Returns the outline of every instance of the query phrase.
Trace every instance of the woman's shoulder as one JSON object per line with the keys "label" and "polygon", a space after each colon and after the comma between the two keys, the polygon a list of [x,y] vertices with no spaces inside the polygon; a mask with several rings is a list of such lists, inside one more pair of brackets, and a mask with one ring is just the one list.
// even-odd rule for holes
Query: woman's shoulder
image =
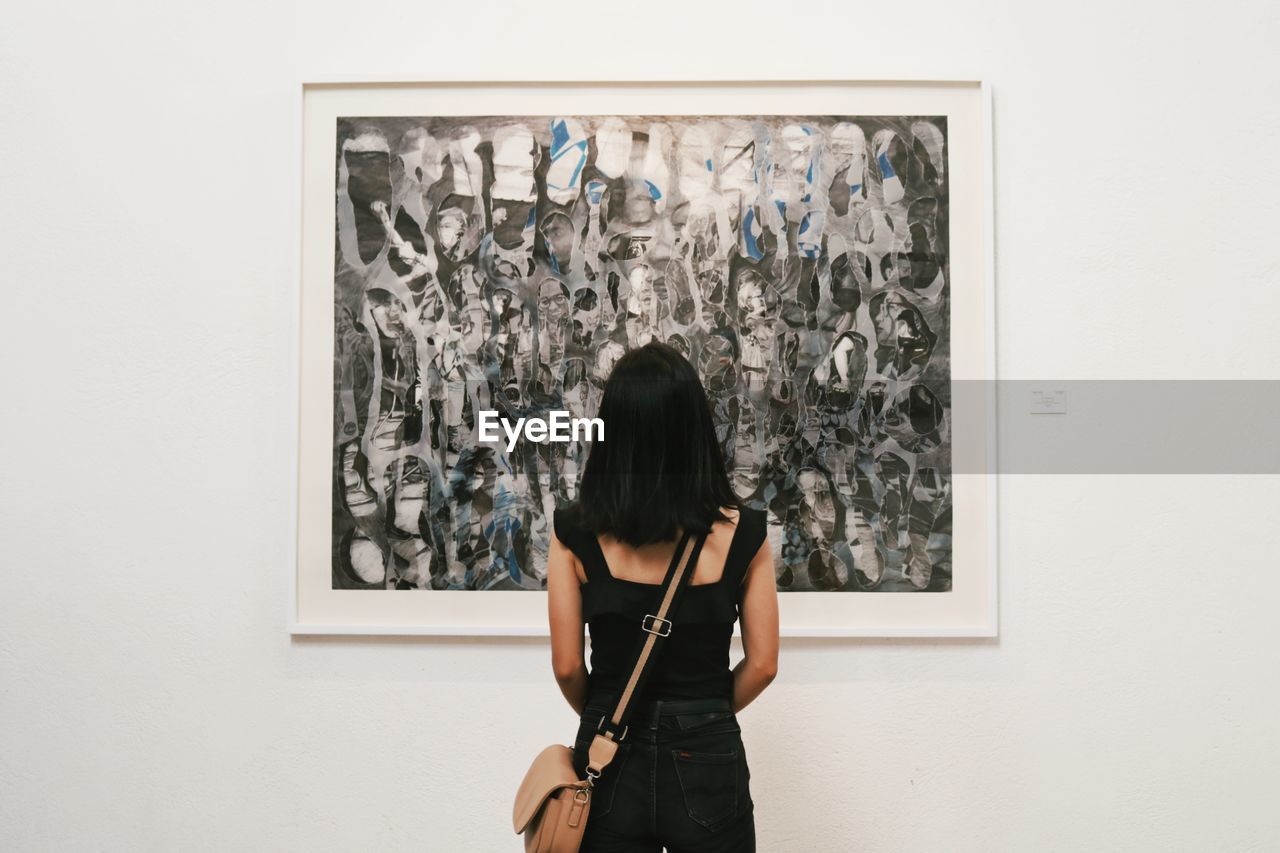
{"label": "woman's shoulder", "polygon": [[572,502],[555,508],[552,515],[552,524],[554,536],[572,557],[575,563],[575,571],[581,583],[585,583],[594,574],[590,568],[590,555],[584,545],[585,539],[582,528],[577,520],[576,503]]}
{"label": "woman's shoulder", "polygon": [[742,541],[745,547],[749,547],[753,555],[767,536],[767,510],[744,504],[738,508],[735,526],[735,542]]}
{"label": "woman's shoulder", "polygon": [[738,508],[735,521],[735,526],[725,563],[725,571],[740,581],[745,575],[746,570],[767,538],[767,511],[743,504]]}
{"label": "woman's shoulder", "polygon": [[580,501],[574,500],[555,508],[552,517],[552,524],[555,537],[582,561],[585,554],[590,552],[590,543],[594,540],[594,536],[583,523]]}

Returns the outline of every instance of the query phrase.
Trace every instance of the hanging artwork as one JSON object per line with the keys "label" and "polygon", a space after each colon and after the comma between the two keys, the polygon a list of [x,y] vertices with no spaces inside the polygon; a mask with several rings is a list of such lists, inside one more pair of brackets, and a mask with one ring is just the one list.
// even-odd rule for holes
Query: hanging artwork
{"label": "hanging artwork", "polygon": [[[481,440],[484,418],[514,425],[566,412],[585,423],[594,415],[611,366],[627,350],[658,339],[686,354],[706,386],[734,489],[744,503],[767,510],[785,633],[991,633],[994,626],[994,568],[986,549],[994,482],[953,465],[953,364],[977,353],[985,371],[992,329],[953,324],[953,301],[973,303],[962,319],[987,319],[982,223],[954,230],[956,189],[966,215],[983,210],[983,89],[973,87],[963,114],[947,96],[931,111],[837,109],[842,91],[835,83],[821,110],[608,112],[562,108],[601,101],[596,87],[584,97],[567,86],[547,86],[545,114],[477,109],[446,86],[425,86],[418,111],[403,87],[319,87],[310,115],[304,103],[304,304],[298,588],[290,618],[295,630],[539,632],[552,512],[574,498],[590,446],[589,432],[556,443],[498,430],[501,441]],[[982,558],[956,553],[957,485],[970,473],[980,480]],[[305,341],[332,363],[325,401]],[[307,475],[316,488],[327,480],[326,517],[308,511]],[[657,85],[651,102],[686,108],[684,89],[665,99]],[[780,83],[765,100],[800,108]],[[308,304],[332,319],[326,328],[306,322]],[[963,270],[953,264],[957,238],[980,243],[962,252]],[[310,413],[331,412],[326,442]],[[929,104],[928,92],[898,99],[906,106]],[[325,196],[330,249],[320,248]],[[957,595],[957,586],[981,586],[980,595]],[[893,87],[871,103],[893,103]],[[742,99],[744,84],[723,84]],[[904,599],[935,599],[916,608]]]}

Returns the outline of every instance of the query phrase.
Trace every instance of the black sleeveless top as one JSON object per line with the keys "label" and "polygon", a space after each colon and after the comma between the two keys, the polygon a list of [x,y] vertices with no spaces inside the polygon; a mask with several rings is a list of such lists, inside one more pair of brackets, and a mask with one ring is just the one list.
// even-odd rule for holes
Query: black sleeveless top
{"label": "black sleeveless top", "polygon": [[[669,617],[673,627],[641,695],[633,700],[639,703],[659,699],[732,698],[733,678],[728,661],[734,623],[739,619],[745,571],[767,536],[766,511],[743,506],[719,581],[707,584],[687,584],[682,599]],[[656,613],[660,600],[661,585],[615,578],[609,570],[595,535],[574,525],[566,509],[556,509],[553,518],[556,536],[582,562],[588,582],[581,585],[583,612],[591,640],[588,702],[614,700],[625,687],[644,637],[640,622],[646,614]]]}

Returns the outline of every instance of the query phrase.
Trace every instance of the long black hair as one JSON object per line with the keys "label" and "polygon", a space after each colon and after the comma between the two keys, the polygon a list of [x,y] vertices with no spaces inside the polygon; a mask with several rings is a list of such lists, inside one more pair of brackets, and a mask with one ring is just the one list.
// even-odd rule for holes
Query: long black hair
{"label": "long black hair", "polygon": [[706,391],[695,369],[681,353],[665,343],[654,341],[626,353],[616,362],[606,383],[598,415],[604,425],[604,438],[592,444],[577,501],[569,508],[579,526],[593,534],[607,533],[632,546],[675,540],[680,533],[708,534],[715,521],[728,520],[721,507],[741,508],[729,482]]}

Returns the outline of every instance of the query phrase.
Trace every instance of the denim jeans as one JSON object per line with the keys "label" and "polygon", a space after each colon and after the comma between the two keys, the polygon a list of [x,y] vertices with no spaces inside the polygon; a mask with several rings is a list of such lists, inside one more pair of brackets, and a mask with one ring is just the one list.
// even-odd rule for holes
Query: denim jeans
{"label": "denim jeans", "polygon": [[[754,804],[749,789],[750,775],[738,721],[727,698],[702,700],[658,701],[635,708],[618,752],[596,783],[581,851],[585,853],[659,853],[665,848],[670,853],[755,853]],[[588,750],[602,716],[612,713],[612,707],[589,703],[581,717],[573,754],[575,770],[584,777]]]}

